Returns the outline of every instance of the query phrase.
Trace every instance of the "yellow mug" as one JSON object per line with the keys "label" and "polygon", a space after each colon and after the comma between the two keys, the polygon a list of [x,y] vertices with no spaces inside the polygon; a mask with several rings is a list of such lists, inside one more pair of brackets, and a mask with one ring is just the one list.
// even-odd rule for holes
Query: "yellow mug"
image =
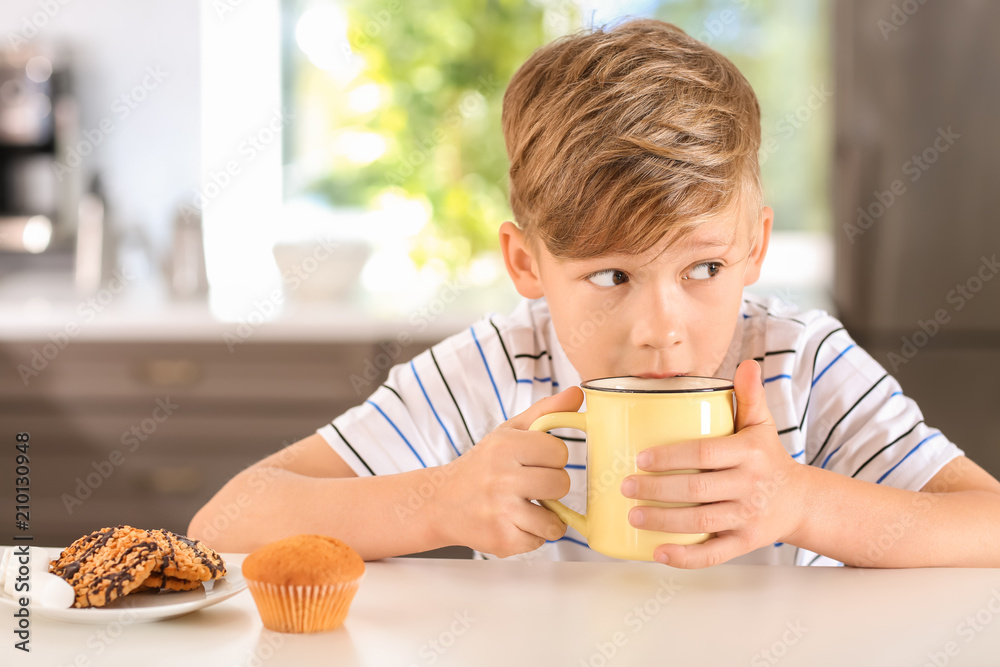
{"label": "yellow mug", "polygon": [[558,515],[560,519],[586,537],[591,548],[608,556],[624,559],[652,561],[655,547],[665,543],[688,545],[704,542],[714,535],[706,533],[694,534],[669,533],[635,528],[628,521],[629,510],[636,506],[677,507],[696,505],[692,503],[667,503],[629,499],[621,494],[620,488],[624,477],[635,474],[650,475],[694,473],[698,470],[680,470],[661,473],[649,473],[636,468],[636,455],[645,449],[700,438],[734,434],[733,382],[725,379],[691,376],[678,376],[669,378],[613,377],[581,382],[586,398],[586,412],[557,412],[543,415],[530,426],[530,430],[547,431],[558,428],[570,428],[584,431],[587,436],[587,515],[582,515],[553,500],[539,500],[540,504]]}

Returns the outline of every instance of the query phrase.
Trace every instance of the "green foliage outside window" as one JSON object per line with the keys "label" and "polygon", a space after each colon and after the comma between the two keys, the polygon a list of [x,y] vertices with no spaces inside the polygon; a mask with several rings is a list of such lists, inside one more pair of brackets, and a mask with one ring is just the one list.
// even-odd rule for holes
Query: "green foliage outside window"
{"label": "green foliage outside window", "polygon": [[[430,222],[417,239],[411,255],[418,265],[434,256],[454,271],[482,252],[497,249],[496,229],[500,222],[511,217],[507,197],[507,163],[500,123],[502,97],[509,78],[534,49],[595,19],[567,0],[451,0],[444,2],[389,0],[345,0],[342,6],[348,20],[349,57],[364,65],[354,79],[341,86],[299,54],[288,91],[298,126],[309,124],[309,134],[299,133],[299,142],[285,158],[292,163],[311,146],[301,144],[304,136],[332,136],[352,126],[381,136],[385,148],[375,161],[360,165],[332,156],[312,176],[290,189],[322,196],[333,207],[367,207],[383,193],[393,192],[425,201],[430,209]],[[642,14],[673,22],[730,57],[753,84],[763,106],[763,137],[776,139],[762,155],[766,201],[777,209],[776,228],[825,230],[828,97],[817,102],[817,91],[828,91],[826,43],[819,14],[825,3],[730,0],[664,0],[646,3]],[[352,110],[344,101],[360,86],[375,84],[379,92],[378,105],[362,111]],[[289,1],[285,8],[293,17],[310,3]]]}

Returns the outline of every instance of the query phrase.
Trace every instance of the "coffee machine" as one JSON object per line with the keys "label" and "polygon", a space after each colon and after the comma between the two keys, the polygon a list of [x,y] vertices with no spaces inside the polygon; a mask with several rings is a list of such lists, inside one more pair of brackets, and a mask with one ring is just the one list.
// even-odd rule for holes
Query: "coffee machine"
{"label": "coffee machine", "polygon": [[71,89],[70,71],[54,50],[22,44],[19,48],[0,51],[0,261],[9,266],[31,255],[72,253],[82,178],[76,169],[65,169],[67,152],[73,144],[77,129],[77,108]]}

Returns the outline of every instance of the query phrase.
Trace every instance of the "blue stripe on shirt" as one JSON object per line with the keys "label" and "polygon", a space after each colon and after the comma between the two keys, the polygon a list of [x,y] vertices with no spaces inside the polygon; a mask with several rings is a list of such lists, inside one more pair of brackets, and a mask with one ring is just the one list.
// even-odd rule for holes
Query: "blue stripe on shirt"
{"label": "blue stripe on shirt", "polygon": [[516,383],[524,383],[531,384],[536,381],[541,382],[551,382],[555,387],[559,384],[551,381],[551,377],[541,378],[535,377],[532,379],[518,379]]}
{"label": "blue stripe on shirt", "polygon": [[590,548],[588,544],[579,540],[566,536],[562,537],[557,540],[546,540],[546,543],[552,543],[560,541],[566,541],[582,546],[586,548]]}
{"label": "blue stripe on shirt", "polygon": [[844,445],[844,443],[840,443],[842,444],[835,449],[826,457],[820,467],[825,469],[827,464],[832,456],[838,452]]}
{"label": "blue stripe on shirt", "polygon": [[479,352],[485,366],[498,401],[500,404],[502,414],[505,421],[508,419],[504,406],[491,371],[482,348],[479,342],[473,327],[469,327]]}
{"label": "blue stripe on shirt", "polygon": [[815,386],[816,383],[825,373],[831,367],[848,351],[856,345],[852,343],[839,354],[835,359],[830,362],[812,382],[811,386]]}
{"label": "blue stripe on shirt", "polygon": [[378,405],[369,399],[366,402],[372,405],[389,423],[393,427],[413,453],[424,468],[428,467],[423,460],[400,430]]}
{"label": "blue stripe on shirt", "polygon": [[791,376],[787,374],[781,374],[764,380],[764,384],[780,379],[784,378],[791,379]]}
{"label": "blue stripe on shirt", "polygon": [[413,361],[411,359],[410,366],[425,398],[435,417],[445,433],[457,457],[461,455],[456,446],[447,428],[436,411],[429,397],[415,368]]}
{"label": "blue stripe on shirt", "polygon": [[902,459],[879,478],[876,483],[880,483],[890,474],[912,454],[926,442],[934,438],[943,435],[940,431],[925,438],[906,454]]}

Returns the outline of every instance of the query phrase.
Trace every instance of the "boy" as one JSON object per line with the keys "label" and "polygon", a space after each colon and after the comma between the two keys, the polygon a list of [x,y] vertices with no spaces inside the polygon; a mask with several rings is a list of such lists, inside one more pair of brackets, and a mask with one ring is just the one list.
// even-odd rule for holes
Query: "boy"
{"label": "boy", "polygon": [[553,435],[526,430],[542,413],[581,409],[581,379],[628,375],[658,377],[682,374],[734,378],[737,406],[735,435],[647,449],[636,462],[645,471],[703,469],[697,474],[628,477],[620,491],[630,498],[703,504],[694,507],[633,509],[628,520],[637,527],[664,532],[715,532],[718,536],[698,546],[662,545],[656,559],[676,567],[699,568],[727,561],[877,566],[1000,566],[1000,484],[924,421],[916,405],[835,319],[822,311],[795,313],[779,301],[744,297],[743,288],[757,281],[770,237],[774,212],[762,205],[759,175],[760,114],[754,91],[730,61],[668,23],[639,19],[614,28],[565,38],[536,51],[514,76],[504,97],[503,127],[510,164],[511,203],[517,223],[503,222],[499,235],[508,273],[524,301],[508,318],[490,316],[390,371],[388,381],[365,402],[318,431],[235,476],[192,520],[189,533],[224,551],[245,551],[290,534],[309,532],[337,535],[370,560],[460,543],[490,556],[606,560],[533,499],[561,499],[574,510],[585,510],[585,445],[576,431]]}

